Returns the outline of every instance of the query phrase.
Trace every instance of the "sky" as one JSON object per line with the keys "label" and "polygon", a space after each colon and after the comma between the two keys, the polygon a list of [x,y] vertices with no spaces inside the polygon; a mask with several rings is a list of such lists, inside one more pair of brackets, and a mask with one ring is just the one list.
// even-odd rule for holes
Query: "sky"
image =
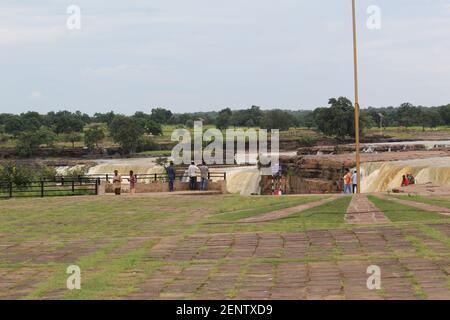
{"label": "sky", "polygon": [[[149,111],[155,107],[164,107],[176,112],[187,112],[246,108],[256,104],[264,108],[305,109],[326,106],[329,98],[343,96],[353,99],[353,61],[350,0],[151,0],[94,0],[26,0],[20,1],[0,0],[0,113],[35,111],[43,113],[64,109],[89,113],[113,111],[130,115],[136,111]],[[396,106],[404,102],[427,106],[450,104],[450,4],[448,0],[358,0],[358,40],[360,76],[360,106]],[[75,4],[81,9],[80,29],[69,30],[67,7]],[[380,29],[369,29],[366,22],[374,16],[366,10],[374,5],[379,7],[381,14]]]}

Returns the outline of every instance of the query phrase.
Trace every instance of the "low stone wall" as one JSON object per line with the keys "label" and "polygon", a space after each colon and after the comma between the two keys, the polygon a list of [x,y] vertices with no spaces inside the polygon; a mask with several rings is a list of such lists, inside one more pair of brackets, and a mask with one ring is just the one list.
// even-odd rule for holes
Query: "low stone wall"
{"label": "low stone wall", "polygon": [[[167,182],[156,181],[158,182],[136,184],[136,193],[156,193],[169,192],[169,187]],[[227,192],[226,185],[226,181],[218,181],[216,182],[208,181],[207,187],[207,191],[219,191],[224,194],[228,193]],[[114,193],[113,183],[102,182],[99,188],[99,194]],[[189,182],[174,181],[174,191],[189,191]],[[122,184],[122,193],[129,193],[130,191],[128,184]],[[199,190],[200,184],[198,181],[196,188],[196,190]]]}

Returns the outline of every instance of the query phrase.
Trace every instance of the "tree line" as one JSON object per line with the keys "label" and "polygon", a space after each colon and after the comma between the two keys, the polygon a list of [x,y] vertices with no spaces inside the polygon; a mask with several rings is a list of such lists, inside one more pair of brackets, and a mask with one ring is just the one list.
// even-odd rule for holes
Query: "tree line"
{"label": "tree line", "polygon": [[[172,125],[188,127],[192,127],[195,121],[202,120],[204,125],[213,125],[220,129],[225,129],[231,127],[259,127],[267,129],[278,129],[283,131],[293,127],[305,127],[319,131],[325,135],[335,137],[339,139],[354,136],[354,106],[347,97],[330,98],[327,107],[320,107],[310,111],[302,110],[295,111],[278,109],[264,110],[258,106],[253,106],[247,109],[235,110],[228,108],[219,111],[188,113],[173,113],[169,110],[164,108],[153,108],[150,113],[138,112],[131,116],[126,116],[112,112],[104,113],[96,113],[92,116],[78,111],[73,113],[68,111],[52,112],[45,114],[30,112],[19,114],[0,114],[0,143],[13,138],[16,142],[16,148],[19,155],[30,156],[42,145],[52,146],[55,141],[71,142],[73,147],[76,142],[83,141],[85,146],[92,150],[98,148],[100,143],[108,136],[115,142],[119,144],[124,153],[131,153],[141,150],[150,150],[156,146],[153,137],[163,135],[163,125]],[[365,129],[378,126],[381,120],[384,126],[405,127],[417,126],[433,128],[442,125],[450,126],[450,104],[436,107],[415,106],[409,103],[404,103],[397,107],[371,107],[361,110],[361,130],[363,134]]]}

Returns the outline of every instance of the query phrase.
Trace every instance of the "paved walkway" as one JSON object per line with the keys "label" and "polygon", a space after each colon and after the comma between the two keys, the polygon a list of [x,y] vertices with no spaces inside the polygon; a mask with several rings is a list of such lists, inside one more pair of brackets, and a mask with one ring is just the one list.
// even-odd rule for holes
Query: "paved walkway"
{"label": "paved walkway", "polygon": [[[182,239],[174,239],[170,246],[165,244],[150,251],[150,257],[168,263],[143,281],[128,298],[135,299],[321,299],[420,299],[425,297],[431,299],[450,299],[450,290],[447,285],[449,266],[448,246],[412,227],[406,232],[400,228],[384,225],[367,228],[357,228],[353,230],[322,230],[292,233],[268,233],[198,234]],[[367,268],[372,265],[380,266],[381,271],[382,291],[367,289]],[[408,234],[413,234],[425,245],[433,249],[436,259],[427,259],[419,256],[414,245],[408,238]],[[442,224],[442,232],[449,234],[450,224]],[[279,259],[280,263],[274,264],[265,260]],[[335,256],[336,251],[341,253]]]}
{"label": "paved walkway", "polygon": [[401,204],[417,208],[426,211],[438,213],[443,215],[450,216],[450,208],[442,207],[434,205],[424,203],[410,200],[398,199],[398,198],[381,195],[376,195],[379,197],[383,199],[388,200],[395,201]]}
{"label": "paved walkway", "polygon": [[347,213],[345,217],[346,222],[350,224],[378,224],[389,223],[390,221],[374,204],[369,201],[366,195],[360,194],[356,194],[352,196],[352,200],[347,210]]}
{"label": "paved walkway", "polygon": [[238,221],[238,223],[251,223],[266,222],[280,219],[295,214],[302,212],[309,209],[317,207],[332,201],[336,200],[336,196],[328,198],[318,201],[308,203],[293,207],[270,212],[254,217],[247,218]]}

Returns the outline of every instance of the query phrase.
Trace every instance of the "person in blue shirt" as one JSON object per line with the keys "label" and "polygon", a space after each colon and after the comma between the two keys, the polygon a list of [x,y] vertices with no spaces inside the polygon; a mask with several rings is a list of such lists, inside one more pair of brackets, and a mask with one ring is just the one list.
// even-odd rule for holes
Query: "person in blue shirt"
{"label": "person in blue shirt", "polygon": [[356,170],[353,172],[352,179],[353,193],[356,193],[357,191],[357,172]]}
{"label": "person in blue shirt", "polygon": [[172,192],[174,191],[174,183],[176,174],[174,166],[174,163],[171,161],[169,166],[165,168],[168,176],[169,184],[169,191]]}

